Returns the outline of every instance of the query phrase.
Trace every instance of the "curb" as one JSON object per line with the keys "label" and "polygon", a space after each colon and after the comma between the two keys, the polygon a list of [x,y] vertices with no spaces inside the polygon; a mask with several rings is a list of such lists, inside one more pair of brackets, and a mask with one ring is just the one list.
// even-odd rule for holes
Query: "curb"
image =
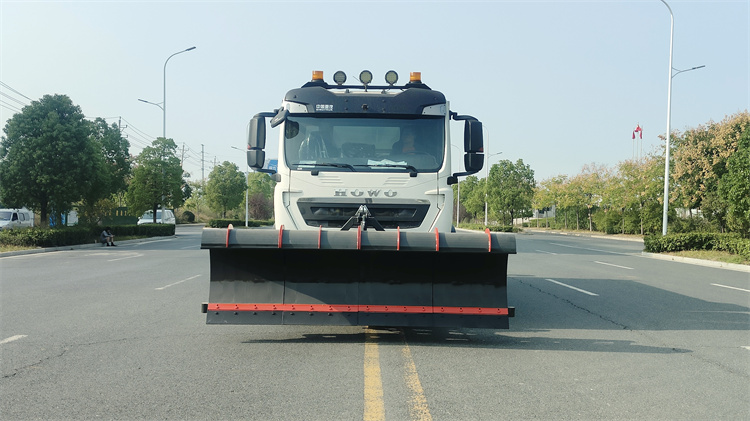
{"label": "curb", "polygon": [[558,231],[550,231],[544,230],[530,229],[526,228],[525,231],[532,233],[539,233],[561,235],[593,238],[613,240],[634,242],[643,243],[643,238],[633,238],[613,236],[597,234],[591,234],[570,232]]}
{"label": "curb", "polygon": [[671,261],[682,263],[704,266],[750,273],[750,266],[709,260],[705,260],[692,258],[668,255],[643,252],[640,254],[644,257],[660,260]]}

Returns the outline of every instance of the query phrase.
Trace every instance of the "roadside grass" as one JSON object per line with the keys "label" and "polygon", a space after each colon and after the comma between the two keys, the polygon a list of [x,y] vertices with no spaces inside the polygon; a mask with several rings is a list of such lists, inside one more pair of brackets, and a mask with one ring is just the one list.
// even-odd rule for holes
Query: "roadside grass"
{"label": "roadside grass", "polygon": [[691,250],[687,251],[661,253],[664,254],[674,256],[707,260],[716,261],[735,264],[750,265],[750,260],[745,259],[741,256],[724,251],[708,250]]}
{"label": "roadside grass", "polygon": [[10,252],[17,251],[28,250],[38,248],[36,247],[28,247],[16,246],[10,245],[0,244],[0,253]]}

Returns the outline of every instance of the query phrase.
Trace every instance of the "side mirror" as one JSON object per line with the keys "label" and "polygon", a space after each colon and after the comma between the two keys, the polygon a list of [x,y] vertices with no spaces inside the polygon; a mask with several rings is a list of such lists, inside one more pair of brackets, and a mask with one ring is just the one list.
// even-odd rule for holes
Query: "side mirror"
{"label": "side mirror", "polygon": [[261,149],[249,149],[247,152],[247,162],[249,167],[257,171],[262,170],[265,162],[265,151]]}
{"label": "side mirror", "polygon": [[266,134],[265,117],[260,115],[256,115],[251,119],[248,137],[248,149],[264,149],[265,147]]}
{"label": "side mirror", "polygon": [[465,168],[467,173],[473,174],[479,172],[483,168],[484,158],[484,154],[478,154],[468,153],[464,155],[464,162]]}
{"label": "side mirror", "polygon": [[464,130],[464,150],[468,153],[479,153],[483,152],[483,137],[482,122],[475,120],[466,120]]}

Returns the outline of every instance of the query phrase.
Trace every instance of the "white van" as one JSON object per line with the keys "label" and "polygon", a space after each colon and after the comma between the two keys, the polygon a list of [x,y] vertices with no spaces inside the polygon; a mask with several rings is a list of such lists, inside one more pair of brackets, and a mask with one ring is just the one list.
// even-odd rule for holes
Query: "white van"
{"label": "white van", "polygon": [[8,229],[32,227],[34,226],[34,213],[24,207],[20,209],[0,209],[0,229]]}
{"label": "white van", "polygon": [[[156,223],[171,224],[175,224],[176,222],[175,216],[172,210],[164,210],[164,217],[162,220],[162,210],[157,210],[156,217]],[[149,210],[142,215],[137,222],[137,225],[148,224],[153,223],[153,211]]]}

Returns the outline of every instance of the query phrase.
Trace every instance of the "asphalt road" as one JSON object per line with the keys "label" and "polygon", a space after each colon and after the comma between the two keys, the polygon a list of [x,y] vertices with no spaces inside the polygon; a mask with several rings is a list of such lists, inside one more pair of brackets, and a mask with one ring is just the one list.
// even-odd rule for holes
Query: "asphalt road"
{"label": "asphalt road", "polygon": [[583,419],[750,419],[750,274],[641,257],[640,243],[544,234],[518,234],[518,255],[510,256],[509,297],[517,312],[508,331],[473,329],[370,329],[359,327],[262,326],[207,326],[199,304],[208,299],[208,252],[199,249],[200,227],[179,227],[176,237],[125,244],[0,258],[0,418],[4,420],[51,419],[214,419],[349,420],[372,419],[406,420]]}

